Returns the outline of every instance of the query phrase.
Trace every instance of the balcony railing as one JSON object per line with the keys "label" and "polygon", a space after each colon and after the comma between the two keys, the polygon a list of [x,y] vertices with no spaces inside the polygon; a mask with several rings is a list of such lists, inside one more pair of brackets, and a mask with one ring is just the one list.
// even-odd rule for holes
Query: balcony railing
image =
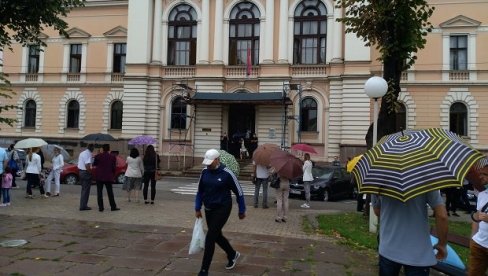
{"label": "balcony railing", "polygon": [[111,76],[111,82],[114,83],[118,83],[123,82],[124,77],[124,73],[112,73]]}
{"label": "balcony railing", "polygon": [[459,81],[462,80],[469,80],[469,71],[449,71],[449,80]]}
{"label": "balcony railing", "polygon": [[167,77],[194,77],[195,75],[195,67],[193,66],[166,66],[168,67],[164,67],[164,75]]}
{"label": "balcony railing", "polygon": [[67,82],[79,82],[80,80],[80,73],[68,73],[67,76]]}
{"label": "balcony railing", "polygon": [[250,75],[247,75],[247,66],[243,65],[245,66],[239,65],[241,66],[227,66],[226,69],[226,77],[231,78],[257,78],[259,75],[259,66],[252,66],[251,69]]}
{"label": "balcony railing", "polygon": [[323,77],[327,75],[327,69],[326,65],[292,65],[291,68],[291,72],[292,76],[298,76],[313,77],[318,76]]}
{"label": "balcony railing", "polygon": [[28,82],[37,82],[38,80],[38,74],[36,73],[29,73],[25,75],[25,81]]}

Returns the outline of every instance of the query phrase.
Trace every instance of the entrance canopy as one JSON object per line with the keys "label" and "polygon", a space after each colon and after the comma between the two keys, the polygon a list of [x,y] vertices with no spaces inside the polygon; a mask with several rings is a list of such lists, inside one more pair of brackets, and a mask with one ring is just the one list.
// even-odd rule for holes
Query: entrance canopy
{"label": "entrance canopy", "polygon": [[190,100],[190,104],[240,104],[238,103],[247,104],[272,105],[292,105],[291,100],[287,97],[283,97],[283,93],[279,92],[248,93],[219,93],[197,92]]}

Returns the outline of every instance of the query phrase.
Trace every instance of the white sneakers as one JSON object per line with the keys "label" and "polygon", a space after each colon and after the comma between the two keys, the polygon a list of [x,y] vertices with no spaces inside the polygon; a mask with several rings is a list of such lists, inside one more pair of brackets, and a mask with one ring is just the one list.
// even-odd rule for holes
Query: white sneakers
{"label": "white sneakers", "polygon": [[311,206],[306,203],[303,204],[299,207],[304,208],[311,208],[309,207]]}

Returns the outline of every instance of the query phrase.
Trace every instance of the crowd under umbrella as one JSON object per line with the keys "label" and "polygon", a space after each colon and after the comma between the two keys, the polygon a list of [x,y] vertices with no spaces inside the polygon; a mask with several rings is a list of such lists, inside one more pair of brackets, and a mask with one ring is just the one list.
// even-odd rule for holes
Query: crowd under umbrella
{"label": "crowd under umbrella", "polygon": [[372,148],[366,152],[353,169],[352,173],[358,186],[359,193],[379,194],[395,198],[404,202],[416,196],[431,191],[451,187],[461,187],[464,180],[469,170],[476,162],[485,156],[472,147],[456,134],[447,130],[436,128],[422,130],[408,130],[385,136]]}
{"label": "crowd under umbrella", "polygon": [[276,173],[281,176],[289,179],[293,179],[297,177],[302,176],[303,172],[303,163],[300,159],[289,153],[285,151],[281,150],[276,150],[271,154],[270,158],[270,162],[269,166],[273,168]]}
{"label": "crowd under umbrella", "polygon": [[240,167],[238,162],[236,158],[231,154],[224,150],[218,150],[219,154],[220,152],[220,156],[219,158],[221,163],[225,165],[227,167],[238,177],[240,173]]}
{"label": "crowd under umbrella", "polygon": [[24,149],[37,147],[41,147],[48,144],[47,142],[40,138],[27,138],[17,142],[14,146],[14,148],[19,149]]}

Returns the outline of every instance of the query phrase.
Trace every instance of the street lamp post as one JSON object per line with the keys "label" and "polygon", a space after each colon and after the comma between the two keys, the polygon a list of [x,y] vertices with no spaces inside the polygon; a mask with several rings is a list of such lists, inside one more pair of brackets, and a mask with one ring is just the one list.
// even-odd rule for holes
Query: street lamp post
{"label": "street lamp post", "polygon": [[[384,78],[375,76],[368,79],[365,84],[365,92],[368,97],[374,99],[373,122],[373,136],[372,145],[374,146],[377,142],[377,132],[378,110],[378,98],[383,97],[386,93],[388,89],[388,84]],[[370,202],[369,226],[369,231],[376,234],[377,229],[378,219],[373,210],[372,204]]]}

